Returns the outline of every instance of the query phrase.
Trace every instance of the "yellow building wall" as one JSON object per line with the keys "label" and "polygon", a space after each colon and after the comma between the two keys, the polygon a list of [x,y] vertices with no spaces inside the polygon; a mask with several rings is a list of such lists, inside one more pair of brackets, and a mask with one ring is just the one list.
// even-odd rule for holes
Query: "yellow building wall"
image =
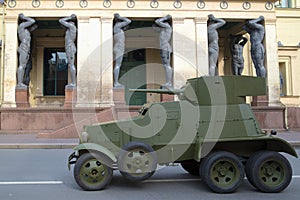
{"label": "yellow building wall", "polygon": [[[276,20],[277,34],[277,41],[280,41],[281,44],[278,48],[278,54],[279,68],[285,79],[283,85],[284,89],[283,93],[280,98],[282,103],[288,106],[300,106],[300,86],[299,82],[300,72],[300,34],[299,36],[300,28],[300,9],[284,8],[276,8],[276,14],[277,22]],[[296,2],[300,7],[300,2]]]}
{"label": "yellow building wall", "polygon": [[0,104],[2,103],[3,93],[3,76],[4,58],[4,51],[5,33],[5,24],[4,26],[5,18],[5,7],[4,5],[0,5],[0,38],[1,42],[0,49]]}

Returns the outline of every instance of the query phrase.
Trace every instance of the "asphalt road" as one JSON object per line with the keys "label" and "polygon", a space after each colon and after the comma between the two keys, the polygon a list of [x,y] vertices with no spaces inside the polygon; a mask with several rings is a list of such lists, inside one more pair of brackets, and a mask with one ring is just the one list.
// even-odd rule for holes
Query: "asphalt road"
{"label": "asphalt road", "polygon": [[[67,159],[72,150],[65,149],[61,150],[54,149],[50,150],[37,149],[33,150],[28,149],[10,150],[0,149],[0,200],[61,200],[87,200],[91,199],[108,200],[124,200],[128,199],[133,200],[142,200],[187,199],[201,199],[209,200],[218,199],[229,200],[236,199],[251,200],[255,199],[290,200],[298,200],[300,195],[300,159],[287,156],[291,163],[294,171],[293,179],[289,187],[279,194],[267,194],[259,192],[249,185],[246,179],[237,192],[232,194],[215,194],[205,187],[197,177],[187,174],[180,166],[164,167],[158,170],[152,178],[142,183],[132,183],[125,180],[118,172],[114,172],[114,176],[111,185],[105,190],[92,192],[82,191],[77,185],[73,177],[73,171],[68,171],[67,166]],[[300,149],[297,148],[298,155],[300,155]]]}

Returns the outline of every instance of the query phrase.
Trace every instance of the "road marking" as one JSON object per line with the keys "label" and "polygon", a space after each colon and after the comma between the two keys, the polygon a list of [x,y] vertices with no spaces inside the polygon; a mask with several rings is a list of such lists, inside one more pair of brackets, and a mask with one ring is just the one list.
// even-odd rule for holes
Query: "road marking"
{"label": "road marking", "polygon": [[[0,185],[56,185],[63,184],[63,181],[8,181],[4,182],[0,182]],[[194,179],[154,179],[146,180],[143,182],[148,183],[158,183],[175,182],[197,182],[202,180],[200,178],[196,178]],[[295,179],[296,179],[300,178],[300,175],[295,175],[291,177]]]}
{"label": "road marking", "polygon": [[6,182],[0,182],[0,185],[50,185],[59,184],[63,184],[63,181],[8,181]]}

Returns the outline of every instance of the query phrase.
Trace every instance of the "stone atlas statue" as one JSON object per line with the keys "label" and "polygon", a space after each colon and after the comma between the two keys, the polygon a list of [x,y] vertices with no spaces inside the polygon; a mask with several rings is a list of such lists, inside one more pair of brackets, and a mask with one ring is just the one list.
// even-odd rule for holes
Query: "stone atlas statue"
{"label": "stone atlas statue", "polygon": [[127,18],[123,17],[121,17],[117,12],[114,16],[115,23],[113,28],[114,38],[114,49],[113,47],[114,59],[115,63],[113,75],[114,75],[114,88],[121,88],[125,87],[123,85],[119,83],[119,76],[122,63],[123,59],[124,52],[125,48],[125,36],[124,31],[126,28],[131,22],[131,20]]}
{"label": "stone atlas statue", "polygon": [[171,15],[167,15],[167,16],[160,18],[155,21],[156,25],[154,26],[155,30],[159,31],[160,33],[159,39],[160,43],[160,54],[163,66],[165,70],[166,83],[161,87],[163,88],[173,88],[172,80],[173,74],[173,69],[172,69],[170,64],[171,60],[172,47],[170,43],[171,42],[172,32],[172,28],[168,21],[170,21],[172,17]]}
{"label": "stone atlas statue", "polygon": [[232,56],[232,67],[233,75],[241,75],[243,71],[244,67],[243,46],[244,47],[248,40],[245,36],[244,38],[243,35],[231,35],[231,39],[230,48]]}
{"label": "stone atlas statue", "polygon": [[264,36],[265,32],[264,27],[262,24],[264,22],[264,18],[265,17],[261,16],[259,18],[251,20],[248,20],[244,27],[245,30],[250,34],[251,52],[251,57],[255,67],[257,76],[261,77],[265,77],[266,75],[266,71],[264,65],[265,49],[263,43]]}
{"label": "stone atlas statue", "polygon": [[217,29],[218,29],[223,26],[226,22],[222,19],[215,18],[214,15],[210,14],[209,16],[208,14],[208,25],[207,29],[208,33],[208,41],[209,61],[209,74],[210,76],[214,76],[217,75],[217,64],[219,52],[219,47],[218,42],[219,38]]}
{"label": "stone atlas statue", "polygon": [[20,45],[18,48],[19,60],[19,64],[17,72],[17,88],[27,88],[27,84],[24,84],[24,80],[25,70],[28,63],[30,57],[31,41],[31,32],[35,30],[37,27],[33,18],[27,17],[22,13],[20,14],[19,15],[19,19],[20,23],[17,30],[18,32],[18,37],[20,41]]}
{"label": "stone atlas statue", "polygon": [[70,71],[71,79],[71,83],[66,86],[66,88],[72,88],[76,87],[76,74],[75,59],[75,55],[77,50],[75,44],[76,37],[77,33],[77,29],[75,24],[76,20],[76,16],[77,15],[73,14],[71,16],[59,19],[59,21],[66,30],[65,37],[65,49],[68,63]]}

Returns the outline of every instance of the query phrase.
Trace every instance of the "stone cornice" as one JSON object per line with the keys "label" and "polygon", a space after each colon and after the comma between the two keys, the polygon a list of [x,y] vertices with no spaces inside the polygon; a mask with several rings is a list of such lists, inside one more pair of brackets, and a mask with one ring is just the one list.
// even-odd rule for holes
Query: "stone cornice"
{"label": "stone cornice", "polygon": [[101,16],[101,22],[104,23],[112,23],[113,19],[113,16]]}
{"label": "stone cornice", "polygon": [[6,16],[5,18],[5,22],[8,23],[17,23],[18,19],[18,16]]}

